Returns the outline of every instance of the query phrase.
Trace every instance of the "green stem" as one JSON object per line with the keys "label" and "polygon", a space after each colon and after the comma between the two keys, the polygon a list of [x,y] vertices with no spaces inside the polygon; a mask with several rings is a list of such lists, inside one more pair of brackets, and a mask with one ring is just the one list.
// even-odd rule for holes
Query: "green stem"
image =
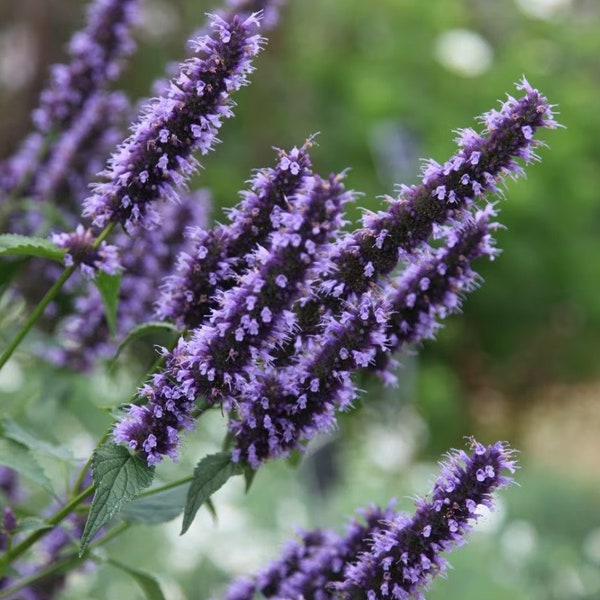
{"label": "green stem", "polygon": [[136,499],[139,498],[151,496],[186,484],[194,480],[194,476],[189,476],[175,481],[142,493],[137,496]]}
{"label": "green stem", "polygon": [[[61,275],[44,296],[32,312],[29,317],[9,345],[0,358],[0,370],[7,363],[16,349],[39,318],[40,318],[48,304],[54,299],[64,284],[69,279],[76,269],[75,265],[66,268]],[[115,227],[115,223],[110,223],[98,236],[93,244],[94,249],[99,247],[99,246]]]}
{"label": "green stem", "polygon": [[[1,562],[5,565],[9,565],[17,558],[23,554],[40,539],[46,535],[52,529],[41,529],[35,531],[21,542],[13,547],[11,551],[6,553]],[[91,485],[66,504],[51,517],[46,520],[46,524],[54,526],[58,524],[73,511],[82,502],[89,497],[94,490],[94,486]]]}
{"label": "green stem", "polygon": [[[130,523],[121,523],[120,525],[113,528],[104,536],[88,547],[81,558],[76,551],[62,560],[43,570],[22,579],[11,587],[0,590],[0,599],[9,597],[17,592],[30,585],[62,571],[68,570],[72,567],[84,562],[92,557],[90,556],[93,550],[102,545],[104,545],[130,527]],[[110,563],[110,559],[106,562]]]}

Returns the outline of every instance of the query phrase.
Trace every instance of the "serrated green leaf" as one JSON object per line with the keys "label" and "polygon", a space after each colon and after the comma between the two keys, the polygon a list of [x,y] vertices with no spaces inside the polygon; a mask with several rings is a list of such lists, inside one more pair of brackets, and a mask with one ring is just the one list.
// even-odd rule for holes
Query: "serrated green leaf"
{"label": "serrated green leaf", "polygon": [[43,520],[35,517],[26,517],[18,520],[17,533],[27,532],[31,532],[39,530],[47,529],[51,529],[55,526],[49,525]]}
{"label": "serrated green leaf", "polygon": [[2,234],[0,237],[0,256],[5,255],[20,255],[40,257],[62,262],[64,257],[65,251],[45,238],[27,236],[15,234]]}
{"label": "serrated green leaf", "polygon": [[155,494],[144,496],[134,500],[123,508],[120,514],[123,519],[130,522],[152,524],[156,524],[169,521],[176,517],[183,512],[186,501],[189,485],[187,484]]}
{"label": "serrated green leaf", "polygon": [[7,418],[2,421],[0,426],[3,433],[3,437],[10,439],[23,445],[32,450],[41,452],[63,461],[69,461],[73,460],[72,452],[66,448],[52,444],[40,439],[35,435],[30,433],[24,429],[13,420]]}
{"label": "serrated green leaf", "polygon": [[23,476],[38,484],[53,495],[55,495],[54,489],[52,483],[39,463],[27,447],[22,444],[9,439],[0,439],[0,464],[4,465],[16,471]]}
{"label": "serrated green leaf", "polygon": [[120,344],[117,350],[114,358],[118,357],[123,349],[130,343],[135,340],[140,338],[158,333],[171,332],[177,334],[181,333],[179,330],[174,324],[166,322],[147,322],[135,327],[129,332],[124,340]]}
{"label": "serrated green leaf", "polygon": [[184,534],[190,527],[200,506],[215,492],[222,487],[230,477],[243,473],[243,467],[239,464],[232,461],[230,452],[222,452],[204,457],[197,465],[194,471],[193,480],[188,491],[182,526],[181,534]]}
{"label": "serrated green leaf", "polygon": [[95,450],[92,461],[92,470],[93,478],[96,489],[81,541],[80,552],[80,557],[91,540],[105,523],[118,513],[123,505],[132,500],[144,489],[151,485],[154,475],[154,470],[141,457],[132,455],[127,448],[109,442]]}
{"label": "serrated green leaf", "polygon": [[218,516],[216,508],[213,501],[209,497],[204,503],[207,509],[211,515],[215,524],[218,520]]}
{"label": "serrated green leaf", "polygon": [[116,322],[119,299],[119,295],[121,278],[121,274],[110,275],[102,271],[96,273],[93,281],[99,292],[102,299],[108,326],[111,333],[114,335],[116,331]]}
{"label": "serrated green leaf", "polygon": [[147,573],[130,567],[113,559],[106,561],[111,565],[132,577],[138,584],[142,590],[147,600],[165,600],[165,597],[157,581],[152,576]]}

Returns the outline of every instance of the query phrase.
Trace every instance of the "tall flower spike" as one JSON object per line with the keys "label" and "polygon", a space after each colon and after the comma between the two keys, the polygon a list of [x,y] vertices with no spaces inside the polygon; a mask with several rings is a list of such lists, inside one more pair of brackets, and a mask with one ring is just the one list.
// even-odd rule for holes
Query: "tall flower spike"
{"label": "tall flower spike", "polygon": [[94,187],[92,196],[85,200],[83,215],[92,219],[96,226],[103,227],[110,222],[121,222],[130,232],[140,225],[151,228],[157,225],[157,216],[150,204],[157,199],[177,199],[175,189],[181,187],[199,165],[191,153],[198,150],[205,155],[218,140],[216,136],[223,119],[233,116],[231,94],[248,83],[247,76],[253,69],[251,62],[261,48],[264,39],[252,32],[259,24],[256,14],[242,21],[235,16],[229,24],[216,16],[212,20],[213,37],[207,36],[192,41],[197,56],[189,59],[182,64],[179,76],[171,82],[168,95],[149,102],[143,110],[140,119],[132,128],[132,133],[112,156],[103,174],[107,181]]}
{"label": "tall flower spike", "polygon": [[242,381],[232,393],[226,404],[233,414],[229,427],[235,441],[234,460],[247,461],[256,469],[263,461],[285,455],[295,449],[302,449],[304,443],[319,433],[334,428],[336,411],[347,409],[358,393],[351,379],[353,373],[360,368],[374,369],[384,374],[390,382],[391,375],[384,373],[392,354],[407,343],[413,343],[431,336],[438,326],[437,321],[459,308],[461,292],[472,290],[477,277],[470,267],[470,261],[484,255],[494,256],[496,252],[492,245],[489,218],[494,214],[491,205],[456,229],[449,229],[445,246],[429,254],[425,252],[415,258],[415,263],[399,278],[397,286],[389,286],[380,300],[372,292],[363,294],[356,303],[348,303],[339,318],[325,317],[321,332],[309,340],[305,349],[291,365],[254,370],[248,382]]}
{"label": "tall flower spike", "polygon": [[429,239],[436,225],[441,225],[461,216],[459,212],[489,192],[496,193],[506,177],[519,175],[522,169],[516,161],[517,157],[529,162],[537,158],[533,151],[540,143],[533,139],[534,133],[541,127],[556,128],[551,108],[544,97],[524,80],[518,87],[526,92],[518,101],[510,96],[499,111],[493,111],[481,117],[486,129],[485,136],[481,136],[471,129],[460,131],[457,140],[461,150],[442,165],[430,160],[423,170],[422,182],[419,186],[403,187],[397,199],[390,199],[389,211],[364,215],[363,228],[341,241],[330,257],[335,269],[332,275],[324,278],[323,290],[339,298],[347,298],[353,293],[363,293],[377,279],[388,274],[396,267],[399,256],[405,256]]}
{"label": "tall flower spike", "polygon": [[339,225],[341,206],[353,196],[344,190],[340,176],[332,176],[326,181],[314,174],[304,178],[302,188],[290,201],[289,211],[274,210],[270,217],[276,230],[271,234],[269,250],[260,246],[253,258],[253,269],[246,272],[235,287],[222,294],[219,308],[212,313],[209,322],[195,330],[190,340],[180,339],[177,347],[167,358],[165,372],[155,376],[151,384],[142,389],[140,395],[148,399],[147,406],[133,406],[125,419],[116,425],[114,434],[117,442],[126,442],[130,447],[141,451],[151,465],[161,460],[163,455],[176,456],[180,429],[191,426],[190,412],[196,397],[203,395],[210,404],[221,401],[231,387],[244,380],[252,362],[270,363],[273,347],[288,337],[295,323],[290,307],[298,297],[307,274],[319,258],[320,246],[328,241]]}
{"label": "tall flower spike", "polygon": [[448,561],[440,555],[451,550],[465,542],[465,538],[480,515],[477,511],[479,506],[493,507],[494,491],[510,484],[512,480],[504,471],[515,472],[514,452],[504,443],[499,442],[486,447],[471,439],[471,452],[456,451],[448,455],[448,462],[441,464],[442,472],[434,487],[430,497],[416,501],[417,509],[413,517],[400,513],[386,523],[381,531],[374,533],[369,549],[357,558],[356,563],[348,566],[345,571],[344,583],[336,587],[339,597],[348,599],[358,597],[374,600],[392,598],[396,600],[423,599],[422,592],[434,577],[445,572]]}
{"label": "tall flower spike", "polygon": [[318,530],[299,532],[299,541],[291,540],[285,545],[280,558],[252,578],[241,578],[230,585],[225,596],[226,600],[253,600],[257,591],[265,598],[302,598],[318,600],[325,600],[331,598],[330,586],[333,582],[342,582],[344,567],[368,548],[369,537],[380,530],[384,522],[394,518],[393,501],[384,509],[374,506],[357,511],[362,519],[352,519],[342,536],[326,530]]}
{"label": "tall flower spike", "polygon": [[45,136],[52,133],[56,135],[69,130],[81,114],[89,99],[107,87],[108,83],[116,79],[120,73],[122,59],[133,53],[135,48],[130,32],[139,8],[139,0],[95,0],[89,5],[86,28],[74,34],[69,43],[70,63],[53,65],[49,85],[41,94],[39,107],[32,113],[36,131],[25,139],[19,151],[3,165],[4,176],[0,184],[6,193],[22,189],[29,177],[34,176],[39,166],[44,163],[52,148]]}
{"label": "tall flower spike", "polygon": [[310,174],[310,159],[307,151],[313,140],[309,140],[300,148],[293,148],[289,153],[279,149],[277,167],[258,170],[250,182],[250,190],[243,193],[241,202],[228,213],[230,225],[218,225],[207,231],[198,227],[188,229],[187,235],[194,246],[192,252],[179,254],[176,273],[166,279],[157,306],[157,318],[174,320],[178,326],[192,329],[199,326],[216,306],[217,289],[223,291],[233,287],[237,279],[248,266],[247,258],[256,250],[258,245],[264,245],[272,228],[270,217],[274,208],[284,209],[288,201],[298,190],[304,178]]}
{"label": "tall flower spike", "polygon": [[470,217],[466,217],[463,223],[446,229],[446,237],[442,246],[435,250],[428,248],[420,255],[415,256],[405,271],[384,289],[384,294],[390,305],[390,317],[386,330],[388,345],[384,351],[379,350],[368,368],[379,372],[387,383],[395,383],[395,376],[385,369],[393,361],[392,355],[409,344],[419,343],[432,337],[440,326],[440,320],[460,309],[463,294],[471,291],[476,287],[479,276],[472,270],[471,263],[482,256],[488,256],[492,261],[500,252],[495,246],[491,232],[500,226],[489,221],[496,216],[491,203]]}
{"label": "tall flower spike", "polygon": [[493,507],[494,493],[513,482],[504,472],[515,473],[514,452],[503,442],[485,447],[471,439],[470,453],[455,451],[447,455],[448,463],[441,464],[442,472],[430,497],[416,500],[416,513],[412,516],[394,510],[394,501],[384,509],[373,507],[361,511],[364,522],[353,520],[342,537],[328,531],[315,530],[302,533],[299,540],[286,545],[281,557],[252,578],[240,578],[230,585],[225,596],[225,600],[252,600],[257,592],[264,598],[276,600],[303,598],[318,600],[349,600],[354,598],[407,600],[411,598],[423,599],[421,591],[435,576],[443,573],[447,562],[439,555],[463,543],[474,522],[480,517],[479,506]]}

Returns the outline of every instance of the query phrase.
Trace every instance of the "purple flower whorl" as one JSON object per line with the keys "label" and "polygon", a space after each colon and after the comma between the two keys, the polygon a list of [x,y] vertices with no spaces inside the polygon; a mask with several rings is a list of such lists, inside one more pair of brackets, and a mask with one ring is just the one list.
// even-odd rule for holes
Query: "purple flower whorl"
{"label": "purple flower whorl", "polygon": [[191,153],[197,149],[205,155],[217,141],[217,134],[223,119],[233,116],[231,94],[248,83],[247,76],[253,69],[251,62],[260,50],[264,40],[252,32],[259,23],[255,14],[243,21],[235,17],[228,23],[214,16],[211,24],[215,37],[206,36],[195,39],[192,44],[198,56],[189,59],[182,64],[179,76],[172,81],[167,95],[149,102],[130,135],[111,158],[103,174],[108,181],[95,185],[92,196],[85,200],[83,216],[91,218],[96,226],[103,227],[110,222],[121,222],[129,232],[140,225],[150,229],[157,225],[157,217],[150,205],[156,199],[176,199],[175,189],[182,186],[199,165]]}

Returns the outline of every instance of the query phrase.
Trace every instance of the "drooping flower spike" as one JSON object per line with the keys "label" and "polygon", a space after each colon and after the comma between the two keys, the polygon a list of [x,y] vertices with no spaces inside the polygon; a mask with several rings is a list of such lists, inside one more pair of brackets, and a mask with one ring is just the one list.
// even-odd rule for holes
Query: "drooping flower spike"
{"label": "drooping flower spike", "polygon": [[374,291],[362,294],[358,300],[347,304],[339,317],[325,316],[320,332],[308,340],[305,347],[289,365],[250,369],[248,381],[241,381],[224,405],[233,412],[229,427],[234,441],[234,459],[248,462],[255,468],[268,459],[287,455],[291,450],[303,448],[303,444],[319,433],[332,429],[336,423],[336,412],[348,408],[357,395],[357,390],[351,379],[354,372],[362,368],[384,371],[392,353],[401,349],[408,343],[417,343],[431,336],[439,325],[437,321],[460,308],[461,293],[472,290],[477,278],[469,263],[483,255],[494,257],[497,252],[492,243],[490,231],[497,226],[488,222],[494,216],[493,207],[489,206],[456,228],[448,230],[446,243],[437,250],[423,253],[415,257],[415,263],[380,295]]}
{"label": "drooping flower spike", "polygon": [[447,462],[441,464],[442,471],[429,496],[416,500],[416,512],[412,515],[395,511],[392,502],[386,509],[370,508],[363,512],[364,523],[354,519],[342,537],[330,531],[315,530],[302,533],[299,540],[289,543],[278,560],[252,578],[243,577],[231,584],[225,595],[225,600],[252,600],[257,592],[265,598],[277,600],[300,598],[319,600],[351,600],[357,598],[372,600],[395,600],[424,599],[422,592],[434,577],[444,573],[448,562],[441,555],[464,543],[467,535],[480,516],[480,507],[494,508],[494,493],[513,482],[506,472],[515,473],[514,451],[502,442],[485,446],[471,439],[469,452],[453,451],[447,455]]}
{"label": "drooping flower spike", "polygon": [[270,216],[274,230],[269,239],[268,247],[259,247],[252,257],[253,268],[242,275],[237,286],[221,294],[218,309],[212,313],[208,322],[193,331],[190,340],[180,339],[176,348],[167,357],[165,371],[154,376],[152,383],[141,389],[140,396],[149,402],[144,406],[133,406],[124,419],[115,426],[114,434],[116,442],[126,442],[131,448],[141,451],[151,465],[161,460],[163,455],[176,456],[179,442],[179,429],[191,427],[191,410],[195,399],[202,396],[211,404],[222,401],[232,387],[247,378],[246,370],[255,362],[269,364],[274,346],[282,343],[291,333],[296,323],[290,308],[301,292],[306,278],[320,257],[321,246],[327,242],[339,227],[342,205],[352,199],[352,194],[344,190],[341,175],[324,180],[316,175],[305,176],[299,190],[289,201],[288,211],[275,207]]}
{"label": "drooping flower spike", "polygon": [[84,201],[83,216],[91,218],[95,226],[102,227],[111,222],[121,222],[129,232],[140,226],[151,228],[157,225],[157,216],[151,205],[156,199],[177,201],[176,189],[182,187],[199,165],[192,153],[197,150],[202,154],[209,152],[217,141],[217,133],[224,119],[233,116],[231,94],[248,83],[247,75],[253,70],[252,60],[260,50],[264,40],[255,31],[259,24],[258,16],[252,15],[243,21],[235,17],[228,23],[215,16],[211,20],[212,36],[199,37],[191,43],[197,55],[183,63],[179,75],[172,81],[167,95],[153,100],[143,109],[141,119],[132,127],[132,133],[112,156],[103,175],[107,180],[95,186],[92,195]]}
{"label": "drooping flower spike", "polygon": [[249,266],[248,262],[259,245],[267,244],[267,239],[272,230],[271,213],[275,208],[284,209],[289,201],[296,193],[305,177],[310,174],[310,161],[308,150],[312,143],[311,138],[300,148],[294,147],[289,153],[279,149],[276,168],[258,170],[250,182],[250,189],[242,193],[242,201],[228,213],[229,224],[216,226],[208,231],[198,227],[188,229],[187,235],[194,247],[190,253],[181,253],[177,260],[176,273],[166,278],[157,306],[157,318],[173,320],[178,326],[192,329],[201,325],[213,309],[217,308],[216,300],[218,291],[222,292],[233,287],[237,279]]}

